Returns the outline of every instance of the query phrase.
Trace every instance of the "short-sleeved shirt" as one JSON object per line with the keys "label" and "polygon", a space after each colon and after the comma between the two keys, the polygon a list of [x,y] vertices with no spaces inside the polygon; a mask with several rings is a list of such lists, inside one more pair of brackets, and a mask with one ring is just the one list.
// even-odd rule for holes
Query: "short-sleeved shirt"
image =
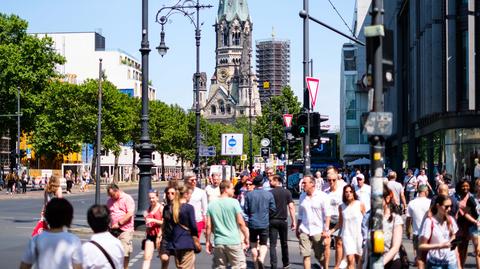
{"label": "short-sleeved shirt", "polygon": [[316,190],[312,196],[304,194],[300,197],[299,207],[298,218],[301,222],[299,228],[302,232],[312,236],[320,234],[326,229],[330,227],[324,227],[326,217],[331,217],[331,210],[330,201],[325,193],[321,191]]}
{"label": "short-sleeved shirt", "polygon": [[220,196],[221,195],[219,186],[215,187],[213,185],[209,185],[205,187],[205,191],[208,199],[208,203],[212,202],[214,200],[219,198]]}
{"label": "short-sleeved shirt", "polygon": [[337,223],[339,219],[339,206],[343,203],[342,198],[343,192],[342,188],[339,187],[341,186],[337,186],[337,188],[335,191],[331,191],[331,189],[328,189],[325,193],[327,194],[328,198],[328,202],[330,206],[331,218],[331,223]]}
{"label": "short-sleeved shirt", "polygon": [[241,240],[238,228],[237,219],[237,214],[242,214],[242,210],[238,201],[238,200],[231,198],[220,198],[213,201],[209,204],[207,212],[207,216],[211,218],[213,226],[214,241],[215,245],[237,245],[241,243]]}
{"label": "short-sleeved shirt", "polygon": [[357,186],[355,186],[356,193],[358,196],[360,201],[364,204],[365,208],[365,212],[367,212],[370,210],[371,206],[371,186],[368,185],[364,183],[361,188]]}
{"label": "short-sleeved shirt", "polygon": [[[124,250],[122,244],[119,239],[115,238],[108,232],[104,232],[102,233],[98,233],[91,236],[91,239],[101,245],[107,252],[110,256],[116,268],[123,268],[124,262]],[[82,246],[83,254],[84,254],[83,267],[85,269],[110,269],[111,267],[107,259],[98,247],[93,244],[89,242],[85,242]]]}
{"label": "short-sleeved shirt", "polygon": [[401,204],[401,198],[400,200],[401,195],[403,192],[403,187],[400,183],[393,180],[389,180],[387,183],[388,188],[392,191],[396,200],[397,204]]}
{"label": "short-sleeved shirt", "polygon": [[[447,242],[451,239],[447,221],[445,221],[441,224],[433,217],[425,219],[420,235],[422,237],[430,240],[430,244],[438,244]],[[433,249],[429,250],[427,256],[427,260],[434,262],[436,264],[447,264],[456,263],[456,255],[455,250],[451,250],[450,248],[443,248],[441,249]],[[452,233],[454,234],[458,231],[458,227],[453,217],[449,216]]]}
{"label": "short-sleeved shirt", "polygon": [[83,260],[82,245],[80,239],[75,235],[68,232],[53,233],[45,230],[44,232],[32,238],[29,243],[22,258],[22,261],[27,264],[37,264],[36,268],[65,269],[73,268],[73,264],[82,264]]}
{"label": "short-sleeved shirt", "polygon": [[404,179],[404,186],[407,192],[412,192],[416,191],[416,187],[417,179],[413,174],[411,177],[407,175]]}
{"label": "short-sleeved shirt", "polygon": [[287,208],[290,203],[293,203],[291,192],[281,187],[276,187],[270,190],[273,196],[275,201],[276,211],[271,213],[270,215],[270,219],[277,219],[286,220],[288,216]]}
{"label": "short-sleeved shirt", "polygon": [[428,177],[425,175],[418,175],[417,178],[418,186],[423,185],[427,185],[428,181]]}
{"label": "short-sleeved shirt", "polygon": [[412,217],[413,234],[417,236],[420,232],[421,225],[426,213],[429,209],[430,208],[431,200],[426,197],[418,197],[413,200],[409,202],[406,213],[407,217]]}
{"label": "short-sleeved shirt", "polygon": [[202,189],[195,187],[193,191],[190,199],[188,203],[192,205],[193,206],[195,210],[195,214],[196,222],[199,222],[204,220],[204,216],[206,215],[206,212],[208,204],[207,200],[207,196],[206,192]]}
{"label": "short-sleeved shirt", "polygon": [[[119,199],[115,200],[111,198],[107,201],[107,207],[109,208],[111,216],[111,221],[112,225],[118,223],[128,212],[132,212],[134,215],[135,209],[135,203],[132,197],[128,194],[124,192],[121,192]],[[133,215],[128,222],[124,223],[124,225],[120,226],[120,229],[124,231],[134,231],[134,220]]]}

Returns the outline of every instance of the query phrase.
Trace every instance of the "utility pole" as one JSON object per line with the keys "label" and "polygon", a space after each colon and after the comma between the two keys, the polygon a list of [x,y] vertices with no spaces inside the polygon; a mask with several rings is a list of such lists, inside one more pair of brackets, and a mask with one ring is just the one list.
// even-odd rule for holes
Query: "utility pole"
{"label": "utility pole", "polygon": [[[371,173],[373,176],[371,179],[372,192],[371,197],[371,206],[370,226],[372,235],[372,239],[370,247],[370,264],[369,268],[377,269],[384,268],[383,259],[384,237],[382,224],[383,218],[383,173],[385,150],[385,139],[383,135],[369,135],[370,146],[371,164]],[[373,112],[384,112],[383,95],[383,45],[382,47],[384,32],[384,17],[383,0],[373,0],[371,12],[372,20],[372,24],[369,29],[365,29],[367,37],[373,41],[368,43],[373,45],[373,87],[374,89]],[[366,63],[369,65],[372,63]]]}
{"label": "utility pole", "polygon": [[20,141],[21,137],[20,124],[20,115],[21,117],[20,110],[20,88],[21,87],[17,86],[17,137],[16,156],[16,165],[17,173],[19,173],[20,163],[20,158],[21,160],[20,153]]}
{"label": "utility pole", "polygon": [[304,148],[304,175],[311,175],[310,141],[310,102],[309,93],[307,85],[305,78],[309,76],[310,72],[309,71],[309,4],[308,0],[303,0],[303,9],[300,13],[300,15],[303,19],[303,83],[303,90],[304,88],[303,96],[303,108],[307,114],[307,131],[304,137],[303,150]]}
{"label": "utility pole", "polygon": [[[99,61],[99,65],[98,98],[98,106],[97,129],[97,138],[96,145],[97,143],[96,154],[96,178],[95,199],[95,204],[100,204],[100,189],[101,171],[100,167],[101,161],[101,131],[102,109],[102,60],[100,57]],[[86,156],[88,156],[88,147]]]}

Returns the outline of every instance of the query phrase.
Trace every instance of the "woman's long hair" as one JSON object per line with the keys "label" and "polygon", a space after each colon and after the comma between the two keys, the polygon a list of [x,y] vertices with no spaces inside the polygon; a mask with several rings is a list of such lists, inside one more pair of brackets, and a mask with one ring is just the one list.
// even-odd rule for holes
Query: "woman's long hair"
{"label": "woman's long hair", "polygon": [[45,189],[47,193],[55,193],[60,186],[60,178],[57,176],[52,175],[49,180],[47,184],[46,189]]}
{"label": "woman's long hair", "polygon": [[181,205],[181,203],[180,201],[189,190],[189,188],[188,187],[184,185],[179,185],[181,186],[178,186],[176,194],[174,199],[173,202],[172,208],[173,216],[174,223],[179,223],[179,217]]}

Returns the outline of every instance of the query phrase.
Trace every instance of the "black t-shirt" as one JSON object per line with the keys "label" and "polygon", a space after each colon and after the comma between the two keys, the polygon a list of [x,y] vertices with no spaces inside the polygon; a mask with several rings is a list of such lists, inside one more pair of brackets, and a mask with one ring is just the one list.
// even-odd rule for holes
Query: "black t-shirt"
{"label": "black t-shirt", "polygon": [[286,220],[288,216],[288,204],[293,202],[291,192],[281,187],[276,187],[270,190],[270,191],[274,197],[276,208],[277,209],[275,213],[271,213],[270,215],[270,219],[279,219]]}

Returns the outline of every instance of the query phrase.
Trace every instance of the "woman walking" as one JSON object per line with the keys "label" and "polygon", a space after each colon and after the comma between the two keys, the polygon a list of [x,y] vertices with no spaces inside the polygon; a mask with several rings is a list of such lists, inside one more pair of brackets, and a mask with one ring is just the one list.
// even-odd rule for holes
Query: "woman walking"
{"label": "woman walking", "polygon": [[144,259],[142,269],[149,269],[154,250],[160,245],[161,230],[161,226],[163,223],[162,217],[162,213],[163,207],[159,202],[158,191],[151,189],[148,194],[150,203],[150,206],[147,211],[144,212],[146,227],[146,237],[142,246],[144,250]]}
{"label": "woman walking", "polygon": [[453,217],[449,216],[449,212],[452,206],[452,201],[450,197],[442,195],[439,195],[436,199],[431,209],[432,216],[425,219],[420,236],[420,240],[419,249],[423,251],[428,251],[427,256],[427,268],[436,269],[452,269],[461,268],[458,252],[455,243],[451,242],[455,239],[455,234],[458,230],[458,227]]}
{"label": "woman walking", "polygon": [[399,251],[402,239],[403,227],[403,220],[401,216],[398,211],[397,207],[394,201],[394,193],[390,190],[386,184],[384,184],[383,193],[383,219],[384,243],[384,249],[383,260],[385,269],[401,269],[401,263]]}
{"label": "woman walking", "polygon": [[347,268],[349,269],[360,268],[361,265],[360,260],[362,253],[362,244],[363,240],[361,228],[363,217],[365,213],[365,207],[363,203],[359,201],[352,185],[346,185],[343,189],[343,198],[342,196],[343,203],[339,207],[339,220],[336,226],[330,230],[330,234],[340,228],[343,245],[344,254],[347,259]]}
{"label": "woman walking", "polygon": [[159,252],[162,266],[162,269],[167,269],[169,264],[169,259],[173,252],[167,249],[168,244],[172,241],[173,225],[173,214],[172,209],[173,201],[175,197],[177,192],[175,187],[171,186],[165,189],[165,195],[166,199],[165,200],[166,202],[164,206],[162,215],[163,219],[163,223],[161,231],[162,235],[160,244],[159,248]]}
{"label": "woman walking", "polygon": [[172,237],[172,241],[167,244],[167,249],[174,252],[176,267],[180,269],[191,269],[195,267],[195,255],[194,251],[195,247],[194,236],[198,242],[198,234],[195,217],[194,209],[192,205],[188,204],[192,191],[192,190],[184,185],[179,185],[174,199],[172,205],[172,218],[171,223],[173,227]]}
{"label": "woman walking", "polygon": [[52,175],[49,180],[45,188],[44,195],[44,205],[42,211],[42,215],[43,217],[43,212],[45,208],[45,207],[51,199],[56,198],[61,198],[63,197],[63,193],[62,189],[60,185],[60,178]]}

